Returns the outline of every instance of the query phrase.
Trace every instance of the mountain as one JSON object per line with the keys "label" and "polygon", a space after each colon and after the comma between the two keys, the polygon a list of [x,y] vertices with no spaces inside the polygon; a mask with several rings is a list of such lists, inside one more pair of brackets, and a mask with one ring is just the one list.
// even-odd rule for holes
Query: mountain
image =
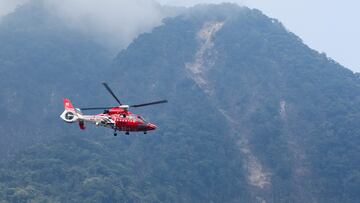
{"label": "mountain", "polygon": [[[152,31],[141,35],[115,57],[110,65],[103,65],[99,71],[95,66],[86,67],[97,73],[89,72],[84,79],[99,78],[99,74],[105,74],[106,78],[123,102],[132,103],[165,98],[169,100],[169,104],[137,110],[159,126],[158,130],[147,135],[135,134],[128,136],[113,137],[109,131],[92,128],[85,132],[54,122],[53,141],[33,146],[17,155],[0,168],[0,200],[14,202],[32,201],[37,202],[199,202],[358,202],[360,197],[357,191],[360,186],[359,156],[360,80],[358,76],[326,56],[308,47],[297,36],[285,29],[280,22],[264,15],[260,11],[230,4],[202,5],[187,9],[181,15],[164,20],[163,24]],[[58,81],[58,95],[68,93],[84,104],[89,99],[95,105],[111,102],[111,98],[100,88],[73,85],[76,78],[65,77]],[[26,93],[31,88],[40,86],[46,94],[48,87],[32,83],[18,89]],[[29,75],[29,81],[46,75],[34,64],[31,68],[39,74]],[[29,135],[36,134],[37,126],[26,125]],[[81,58],[77,59],[89,64],[94,58]],[[57,113],[49,112],[45,116],[57,117]],[[79,70],[74,66],[68,66],[70,72]],[[51,74],[60,69],[53,67],[48,70]],[[11,111],[5,104],[2,111]],[[29,100],[27,104],[32,106],[36,102]],[[13,81],[4,77],[1,82]],[[48,56],[40,62],[47,63]],[[73,50],[65,47],[63,51]]]}

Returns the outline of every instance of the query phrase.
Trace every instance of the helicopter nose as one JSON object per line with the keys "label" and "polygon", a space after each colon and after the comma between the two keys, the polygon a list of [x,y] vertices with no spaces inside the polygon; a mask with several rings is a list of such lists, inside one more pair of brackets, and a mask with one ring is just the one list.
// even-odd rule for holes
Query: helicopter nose
{"label": "helicopter nose", "polygon": [[149,123],[147,125],[147,129],[150,130],[154,130],[158,127],[156,125]]}

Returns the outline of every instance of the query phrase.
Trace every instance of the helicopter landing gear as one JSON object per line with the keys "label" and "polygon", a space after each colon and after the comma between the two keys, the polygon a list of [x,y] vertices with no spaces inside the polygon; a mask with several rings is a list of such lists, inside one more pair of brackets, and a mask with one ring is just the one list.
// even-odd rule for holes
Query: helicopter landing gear
{"label": "helicopter landing gear", "polygon": [[117,133],[115,128],[114,131],[114,136],[117,136]]}
{"label": "helicopter landing gear", "polygon": [[129,135],[129,132],[128,131],[124,134]]}

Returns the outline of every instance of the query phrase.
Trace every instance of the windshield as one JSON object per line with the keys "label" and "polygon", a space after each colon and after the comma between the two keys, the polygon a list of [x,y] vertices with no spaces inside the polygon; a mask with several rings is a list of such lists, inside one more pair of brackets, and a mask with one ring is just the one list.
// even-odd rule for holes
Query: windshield
{"label": "windshield", "polygon": [[132,120],[145,123],[146,122],[145,119],[138,115],[129,115],[128,118]]}
{"label": "windshield", "polygon": [[140,116],[137,116],[137,120],[138,119],[143,122],[146,122],[145,119]]}

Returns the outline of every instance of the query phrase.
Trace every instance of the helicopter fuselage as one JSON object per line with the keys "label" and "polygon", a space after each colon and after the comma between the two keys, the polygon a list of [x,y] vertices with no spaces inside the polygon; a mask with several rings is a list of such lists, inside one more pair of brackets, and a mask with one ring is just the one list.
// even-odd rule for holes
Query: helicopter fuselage
{"label": "helicopter fuselage", "polygon": [[156,125],[155,125],[151,123],[147,122],[139,115],[134,114],[126,110],[124,110],[119,107],[115,107],[115,108],[110,109],[105,113],[96,115],[96,117],[100,117],[104,119],[103,120],[94,124],[99,125],[106,127],[107,127],[121,131],[131,132],[142,131],[144,132],[154,130],[156,129]]}
{"label": "helicopter fuselage", "polygon": [[157,127],[153,124],[146,121],[139,115],[134,114],[127,110],[119,107],[115,107],[104,111],[105,112],[101,114],[91,115],[83,115],[80,110],[73,107],[69,99],[64,99],[65,110],[60,116],[65,122],[70,123],[78,122],[81,129],[85,130],[85,123],[93,123],[97,126],[101,126],[113,129],[115,131],[135,132],[142,132],[146,133],[148,131],[155,130]]}
{"label": "helicopter fuselage", "polygon": [[[75,109],[70,100],[66,98],[64,100],[64,106],[65,110],[60,116],[65,122],[70,123],[78,122],[81,129],[85,130],[85,122],[93,123],[98,126],[101,126],[113,129],[115,137],[117,131],[125,131],[127,135],[130,132],[136,132],[141,131],[145,133],[145,135],[147,131],[155,130],[157,128],[154,124],[147,122],[139,115],[134,114],[129,111],[128,112],[129,108],[135,108],[153,105],[160,104],[169,102],[167,100],[163,100],[145,103],[133,105],[128,105],[121,103],[117,97],[107,84],[108,83],[103,82],[103,84],[106,89],[113,97],[117,102],[120,106],[106,107],[97,107],[87,108]],[[104,110],[103,114],[91,115],[83,115],[81,110]]]}

